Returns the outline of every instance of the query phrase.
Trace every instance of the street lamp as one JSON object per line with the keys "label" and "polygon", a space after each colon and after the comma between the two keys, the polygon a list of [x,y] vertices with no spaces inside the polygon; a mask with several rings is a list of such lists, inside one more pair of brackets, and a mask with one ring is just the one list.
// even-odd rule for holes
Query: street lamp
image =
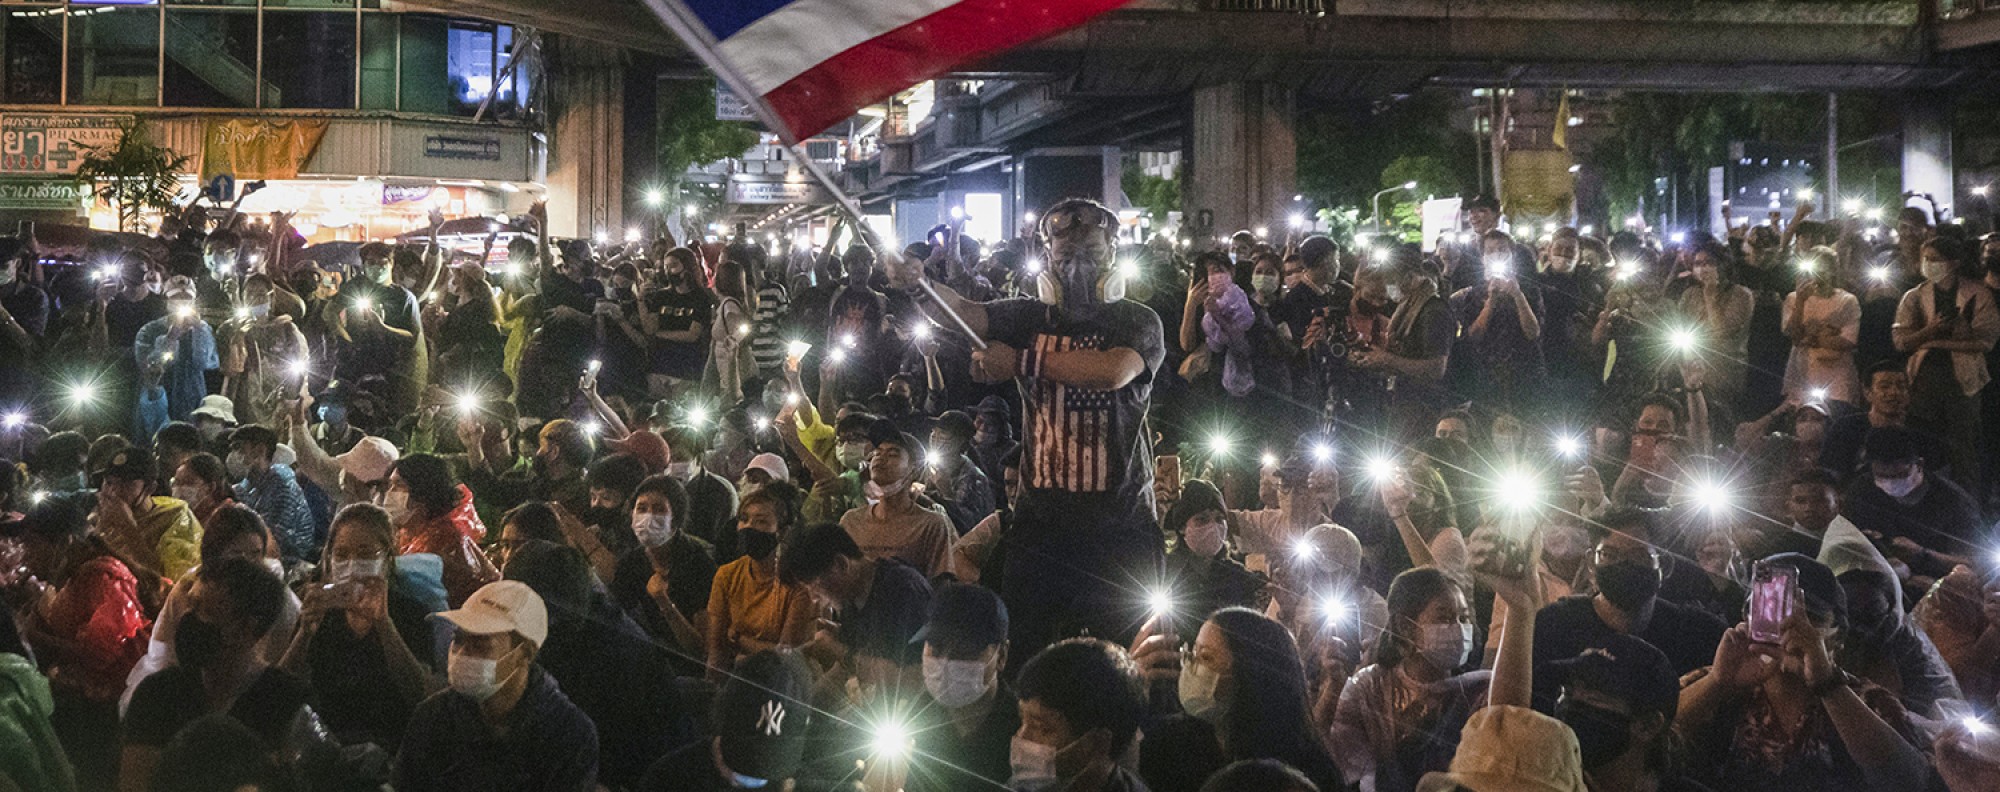
{"label": "street lamp", "polygon": [[1371,205],[1375,225],[1378,230],[1384,228],[1380,215],[1379,199],[1384,195],[1401,190],[1414,190],[1418,186],[1416,181],[1412,180],[1377,192],[1371,198]]}

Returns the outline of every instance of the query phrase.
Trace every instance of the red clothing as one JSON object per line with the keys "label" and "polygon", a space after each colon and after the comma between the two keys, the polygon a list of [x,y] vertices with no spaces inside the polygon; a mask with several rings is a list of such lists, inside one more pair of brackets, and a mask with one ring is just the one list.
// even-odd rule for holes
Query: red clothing
{"label": "red clothing", "polygon": [[401,530],[400,554],[425,553],[436,555],[442,560],[442,580],[450,607],[458,608],[481,586],[500,579],[500,574],[477,544],[487,532],[474,508],[472,492],[460,484],[458,503],[445,515],[425,521],[407,523]]}
{"label": "red clothing", "polygon": [[149,625],[139,603],[136,578],[124,564],[110,556],[99,556],[80,565],[41,613],[42,625],[52,634],[70,636],[79,648],[75,654],[57,657],[50,662],[49,673],[52,683],[81,691],[93,701],[114,701],[123,691],[128,673],[148,647]]}

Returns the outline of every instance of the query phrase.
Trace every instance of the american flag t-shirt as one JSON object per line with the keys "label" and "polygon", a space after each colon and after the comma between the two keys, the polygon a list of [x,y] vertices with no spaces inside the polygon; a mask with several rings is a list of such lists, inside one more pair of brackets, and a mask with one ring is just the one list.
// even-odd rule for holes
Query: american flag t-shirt
{"label": "american flag t-shirt", "polygon": [[[1037,377],[1032,383],[1031,419],[1034,424],[1034,441],[1027,461],[1028,479],[1030,487],[1077,492],[1102,492],[1113,488],[1111,433],[1117,391],[1084,389]],[[1033,347],[1042,355],[1073,350],[1103,350],[1107,339],[1102,334],[1066,335],[1036,334]]]}

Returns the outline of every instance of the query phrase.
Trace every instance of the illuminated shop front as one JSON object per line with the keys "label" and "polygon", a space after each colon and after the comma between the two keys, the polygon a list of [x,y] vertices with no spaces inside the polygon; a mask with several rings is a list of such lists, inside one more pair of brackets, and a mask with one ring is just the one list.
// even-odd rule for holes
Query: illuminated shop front
{"label": "illuminated shop front", "polygon": [[221,175],[239,186],[261,178],[268,186],[242,201],[246,213],[294,212],[294,226],[315,241],[379,239],[420,227],[433,206],[452,216],[519,213],[546,193],[547,138],[540,130],[541,38],[495,22],[383,10],[380,0],[152,0],[145,2],[9,2],[0,5],[0,229],[22,219],[115,227],[117,214],[107,205],[61,208],[60,189],[88,147],[115,140],[119,129],[140,121],[150,141],[189,157],[185,191],[190,197]]}

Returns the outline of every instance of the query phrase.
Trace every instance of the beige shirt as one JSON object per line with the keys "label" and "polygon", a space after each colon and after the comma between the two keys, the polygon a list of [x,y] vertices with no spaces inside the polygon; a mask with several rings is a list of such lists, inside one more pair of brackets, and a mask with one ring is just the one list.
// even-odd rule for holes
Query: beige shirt
{"label": "beige shirt", "polygon": [[879,519],[875,514],[878,506],[863,505],[850,510],[842,517],[840,524],[854,540],[868,559],[897,558],[913,565],[927,577],[934,577],[949,570],[951,549],[956,537],[948,519],[936,512],[913,506],[904,512]]}

